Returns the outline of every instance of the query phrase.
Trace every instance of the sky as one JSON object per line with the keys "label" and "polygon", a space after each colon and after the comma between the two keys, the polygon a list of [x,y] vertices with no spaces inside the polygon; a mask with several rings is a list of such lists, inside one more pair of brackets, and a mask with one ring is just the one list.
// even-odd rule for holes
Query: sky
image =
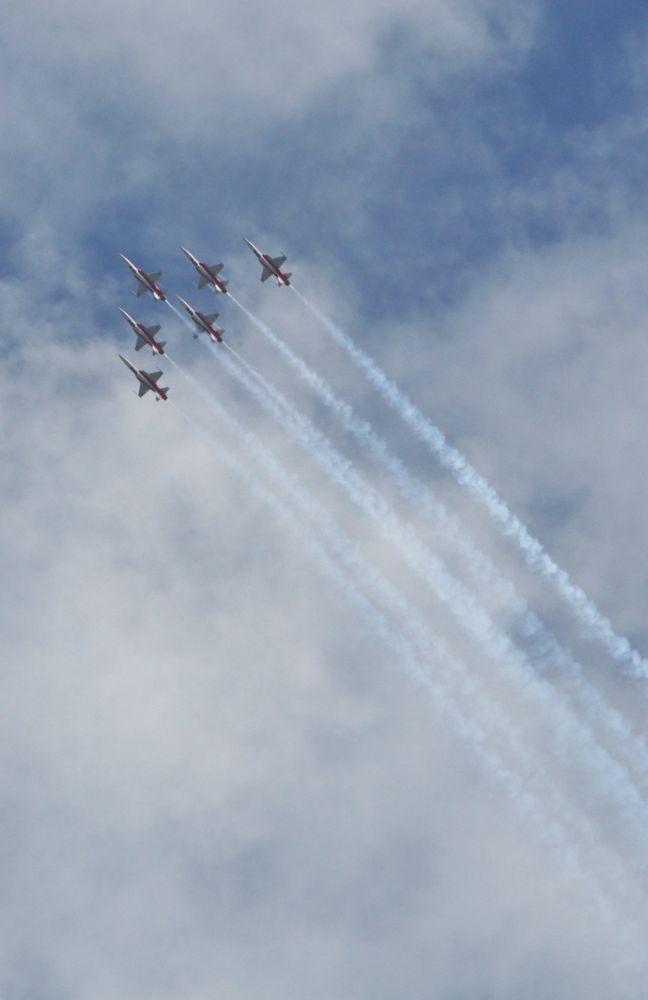
{"label": "sky", "polygon": [[[0,125],[0,436],[2,704],[0,711],[0,993],[8,1000],[119,1000],[439,997],[449,1000],[641,997],[646,975],[648,797],[645,452],[648,201],[644,180],[648,135],[648,16],[638,1],[461,0],[297,4],[97,0],[91,5],[26,1],[3,14]],[[161,276],[163,288],[218,316],[228,347],[213,348],[164,304],[137,297],[120,253]],[[236,301],[201,289],[179,245],[222,267]],[[264,281],[242,237],[286,258],[295,289]],[[139,351],[118,307],[161,329],[169,357]],[[170,401],[142,398],[117,353],[162,376]],[[524,526],[553,561],[540,566],[517,545]],[[452,447],[477,471],[467,486],[452,470]],[[403,393],[392,406],[380,391],[382,374]],[[502,530],[487,485],[508,505]],[[448,443],[433,450],[423,440],[437,426]]]}

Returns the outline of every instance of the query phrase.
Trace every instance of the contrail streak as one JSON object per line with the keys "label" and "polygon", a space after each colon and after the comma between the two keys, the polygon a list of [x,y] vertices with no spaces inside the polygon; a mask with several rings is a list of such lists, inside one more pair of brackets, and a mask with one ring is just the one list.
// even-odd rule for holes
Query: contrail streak
{"label": "contrail streak", "polygon": [[[602,890],[583,868],[583,859],[560,823],[547,821],[542,808],[517,775],[507,767],[497,752],[487,746],[486,734],[480,726],[467,720],[442,684],[434,681],[423,667],[412,645],[391,627],[380,610],[350,583],[348,575],[295,519],[275,494],[263,487],[219,441],[217,448],[222,461],[243,480],[251,493],[272,510],[278,519],[314,556],[320,569],[342,593],[346,601],[356,608],[374,632],[398,658],[405,667],[411,679],[424,688],[438,714],[448,722],[457,736],[470,747],[484,769],[512,801],[531,828],[534,836],[557,853],[561,868],[587,887],[605,924],[632,954],[627,956],[629,966],[624,976],[635,976],[643,955],[632,920],[629,924],[610,904],[607,890]],[[263,445],[216,401],[212,401],[221,420],[254,445],[258,457],[266,452]],[[625,874],[607,854],[597,860],[605,874],[625,880]],[[170,362],[205,399],[208,395],[190,374],[169,357]],[[188,423],[215,445],[214,440],[175,403],[176,407]],[[284,485],[287,479],[277,462],[276,468]],[[589,851],[595,850],[598,857],[601,849],[590,843]]]}
{"label": "contrail streak", "polygon": [[[412,506],[430,521],[438,521],[445,539],[451,541],[467,561],[474,577],[487,592],[497,593],[517,619],[517,631],[533,644],[533,648],[544,663],[560,670],[566,679],[571,694],[612,742],[614,752],[628,764],[648,775],[648,746],[631,728],[620,712],[608,704],[600,693],[585,677],[581,665],[565,650],[537,616],[531,612],[510,583],[501,577],[489,559],[477,550],[470,539],[427,487],[407,469],[402,461],[391,453],[386,444],[375,432],[369,422],[357,416],[350,404],[338,397],[328,383],[308,366],[275,332],[229,292],[232,300],[330,410],[349,434],[368,451]],[[257,373],[232,347],[228,348],[254,377]]]}
{"label": "contrail streak", "polygon": [[188,325],[190,329],[193,329],[190,322],[188,322],[187,317],[180,312],[168,298],[164,300],[167,305],[173,312],[176,316],[184,325]]}
{"label": "contrail streak", "polygon": [[594,777],[607,806],[616,803],[615,816],[620,822],[623,832],[630,835],[632,852],[628,859],[636,864],[646,849],[644,834],[648,821],[648,811],[626,771],[602,749],[549,685],[538,679],[525,657],[505,636],[499,634],[486,614],[474,604],[458,582],[449,576],[419,541],[400,526],[398,520],[384,500],[364,482],[349,462],[338,454],[325,436],[316,430],[310,421],[297,412],[279,391],[250,366],[255,375],[254,380],[225,354],[219,353],[219,357],[234,376],[318,463],[330,478],[340,486],[353,502],[376,523],[379,529],[399,550],[410,568],[426,582],[441,601],[445,602],[462,626],[482,647],[523,699],[540,705],[558,740],[557,752],[573,766],[577,754],[582,781]]}
{"label": "contrail streak", "polygon": [[386,376],[375,362],[345,333],[292,285],[292,290],[346,352],[382,397],[436,456],[442,466],[484,506],[505,535],[516,542],[528,566],[550,580],[573,611],[603,643],[612,657],[637,679],[648,679],[648,662],[632,648],[627,638],[617,635],[609,621],[582,589],[571,581],[566,571],[559,567],[519,519],[510,510],[483,476],[478,473],[458,450],[448,444],[443,433],[424,416],[405,394]]}
{"label": "contrail streak", "polygon": [[[349,492],[349,485],[345,473],[351,469],[351,464],[340,458],[324,436],[318,433],[308,420],[297,413],[287,400],[250,365],[245,362],[250,375],[246,374],[235,361],[219,351],[217,357],[237,379],[319,463],[331,478],[344,488],[354,502],[376,519],[376,514],[371,505],[364,504],[353,489]],[[603,792],[606,797],[616,800],[621,811],[624,830],[629,827],[636,831],[635,812],[642,804],[624,772],[607,755],[591,742],[589,736],[569,714],[561,703],[557,703],[557,712],[559,716],[558,735],[563,744],[559,752],[569,755],[576,749],[594,765],[598,780],[603,782]],[[529,690],[529,676],[522,681],[515,667],[498,658],[502,652],[496,647],[487,650],[508,678],[519,688],[522,682],[522,696],[532,695],[532,700],[539,701],[547,711],[547,691],[536,682],[535,690]],[[409,563],[434,588],[433,583],[417,564]],[[457,613],[445,594],[439,594],[452,608]],[[342,463],[342,471],[335,463],[336,456]],[[324,444],[327,448],[324,460],[321,452]],[[556,719],[550,716],[550,721],[556,730]],[[571,740],[571,746],[564,746],[564,740]],[[381,525],[381,513],[377,523]]]}
{"label": "contrail streak", "polygon": [[[521,810],[538,834],[538,822],[542,822],[542,818],[531,819],[538,807],[534,800],[525,789],[518,776],[497,766],[498,756],[492,749],[486,747],[484,734],[480,732],[476,738],[476,729],[457,711],[456,706],[446,704],[447,696],[443,689],[431,693],[438,709],[449,719],[454,719],[456,732],[477,751],[486,769],[514,800],[523,794],[525,803]],[[634,976],[637,966],[641,964],[641,950],[636,945],[635,925],[628,926],[623,917],[610,908],[607,895],[586,878],[585,879],[595,898],[596,904],[605,922],[616,935],[620,931],[620,920],[624,925],[623,935],[624,943],[632,950],[633,958],[628,960],[632,968],[628,971]],[[410,673],[420,671],[420,664],[411,651],[411,646],[397,633],[392,631],[381,615],[381,623],[376,625],[377,633],[403,660],[409,667]],[[541,839],[557,848],[562,848],[563,864],[569,858],[568,868],[575,868],[580,873],[578,856],[568,838],[563,844],[564,834],[559,824],[554,823],[542,827]],[[283,404],[285,410],[284,417],[292,410],[295,417],[300,417],[272,386],[251,366],[245,365],[254,379],[275,397],[270,396],[264,405],[267,409],[267,402],[272,403],[272,411]],[[226,365],[243,385],[261,402],[256,385],[241,371],[236,363],[227,361]],[[604,868],[616,887],[625,874],[614,859],[608,858],[603,862]],[[372,609],[371,603],[358,593],[359,599],[352,602],[366,615],[367,606]],[[332,575],[344,583],[348,582],[344,576],[340,577],[339,570]],[[185,318],[169,303],[177,317],[185,323]],[[622,913],[625,909],[623,896],[619,903]],[[219,353],[219,358],[225,363],[226,357]],[[424,678],[427,687],[431,683],[429,678]],[[274,415],[278,420],[280,415],[274,411]],[[170,358],[173,365],[182,371]],[[331,567],[336,570],[335,563]]]}

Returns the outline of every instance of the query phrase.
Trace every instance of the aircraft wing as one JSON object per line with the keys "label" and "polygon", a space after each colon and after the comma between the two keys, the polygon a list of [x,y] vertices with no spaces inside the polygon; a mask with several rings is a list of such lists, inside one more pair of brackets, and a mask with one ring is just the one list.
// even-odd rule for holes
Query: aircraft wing
{"label": "aircraft wing", "polygon": [[267,280],[273,273],[271,269],[264,265],[263,270],[261,277],[261,281],[263,282]]}
{"label": "aircraft wing", "polygon": [[136,295],[139,297],[145,294],[148,290],[148,288],[143,284],[138,282],[138,286],[136,290]]}
{"label": "aircraft wing", "polygon": [[146,277],[152,282],[157,282],[161,276],[163,272],[159,272],[147,273],[145,272]]}
{"label": "aircraft wing", "polygon": [[138,351],[147,343],[146,339],[138,332],[136,343],[135,350]]}
{"label": "aircraft wing", "polygon": [[142,382],[140,382],[139,390],[138,394],[140,398],[141,397],[148,392],[150,387],[146,384]]}
{"label": "aircraft wing", "polygon": [[159,324],[156,324],[151,326],[145,327],[147,333],[153,337],[158,333],[161,328]]}
{"label": "aircraft wing", "polygon": [[149,377],[153,382],[157,383],[162,375],[162,371],[157,371],[153,373],[149,373]]}
{"label": "aircraft wing", "polygon": [[205,276],[201,274],[199,278],[198,288],[200,289],[204,287],[208,282],[208,280]]}
{"label": "aircraft wing", "polygon": [[276,266],[274,267],[280,268],[284,264],[287,258],[284,254],[275,258],[272,258],[272,263]]}
{"label": "aircraft wing", "polygon": [[215,264],[208,267],[208,269],[212,275],[217,276],[223,268],[223,264],[224,263],[220,262]]}

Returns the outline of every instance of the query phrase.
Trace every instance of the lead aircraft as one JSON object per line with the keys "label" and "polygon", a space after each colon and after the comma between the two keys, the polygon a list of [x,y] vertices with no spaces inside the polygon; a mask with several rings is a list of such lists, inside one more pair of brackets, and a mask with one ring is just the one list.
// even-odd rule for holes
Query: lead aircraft
{"label": "lead aircraft", "polygon": [[136,377],[140,383],[138,394],[141,397],[149,391],[154,392],[156,403],[160,398],[166,401],[169,387],[160,387],[157,383],[162,375],[162,371],[158,371],[150,373],[135,367],[130,361],[119,353],[120,358]]}
{"label": "lead aircraft", "polygon": [[119,310],[122,315],[129,323],[136,335],[136,341],[135,350],[138,351],[147,343],[152,349],[153,354],[163,355],[166,342],[157,341],[154,336],[160,331],[160,325],[158,324],[148,327],[134,319],[123,309],[119,306]]}
{"label": "lead aircraft", "polygon": [[[215,321],[218,317],[219,313],[204,314],[192,306],[177,294],[176,297],[185,309],[193,321],[199,329],[206,333],[212,342],[222,343],[224,330],[217,327]],[[198,334],[194,334],[194,339],[198,339]]]}
{"label": "lead aircraft", "polygon": [[181,245],[181,249],[194,266],[199,275],[198,289],[203,288],[206,284],[210,284],[216,292],[227,293],[227,289],[228,281],[218,277],[224,265],[220,262],[213,265],[208,265],[194,256],[187,248]]}
{"label": "lead aircraft", "polygon": [[260,281],[265,282],[272,274],[277,280],[278,284],[286,286],[290,285],[291,273],[285,273],[281,269],[287,258],[283,255],[273,258],[259,249],[250,241],[244,238],[244,241],[256,256],[263,268]]}
{"label": "lead aircraft", "polygon": [[160,287],[157,282],[160,277],[162,272],[157,272],[147,273],[136,265],[122,254],[120,254],[135,276],[138,282],[138,286],[135,293],[138,297],[149,291],[157,301],[166,301],[165,290]]}

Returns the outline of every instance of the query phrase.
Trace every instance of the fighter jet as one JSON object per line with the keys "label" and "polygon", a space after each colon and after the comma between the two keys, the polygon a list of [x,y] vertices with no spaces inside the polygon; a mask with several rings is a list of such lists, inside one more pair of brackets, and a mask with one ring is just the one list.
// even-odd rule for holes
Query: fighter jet
{"label": "fighter jet", "polygon": [[138,395],[141,397],[149,391],[153,391],[157,402],[160,399],[166,400],[169,387],[159,387],[157,383],[163,373],[160,371],[149,373],[141,369],[137,368],[123,356],[119,354],[120,358],[136,377],[140,383]]}
{"label": "fighter jet", "polygon": [[[193,307],[177,294],[176,297],[185,309],[198,328],[206,333],[212,342],[222,343],[224,330],[220,329],[215,325],[215,321],[218,317],[219,313],[214,313],[206,315]],[[196,332],[193,339],[198,339],[198,335]]]}
{"label": "fighter jet", "polygon": [[149,291],[157,301],[166,301],[165,291],[157,283],[162,272],[147,273],[137,266],[125,256],[121,254],[120,255],[127,264],[135,276],[138,282],[138,286],[136,290],[136,295],[140,296]]}
{"label": "fighter jet", "polygon": [[148,327],[137,321],[132,317],[123,309],[119,306],[119,310],[122,315],[129,323],[136,335],[136,341],[135,350],[138,351],[147,343],[152,349],[153,354],[163,355],[166,342],[160,342],[155,339],[155,336],[161,328],[159,324]]}
{"label": "fighter jet", "polygon": [[216,292],[226,293],[227,289],[228,281],[220,278],[219,274],[223,267],[223,263],[219,263],[212,265],[208,265],[204,262],[199,260],[187,249],[181,245],[181,249],[194,266],[199,274],[199,279],[198,288],[201,289],[207,284],[211,284]]}
{"label": "fighter jet", "polygon": [[252,242],[244,238],[244,240],[248,246],[256,256],[263,269],[261,277],[261,281],[266,281],[272,274],[277,280],[279,285],[289,286],[290,282],[291,273],[285,273],[280,269],[286,260],[286,256],[283,255],[273,258],[259,250]]}

